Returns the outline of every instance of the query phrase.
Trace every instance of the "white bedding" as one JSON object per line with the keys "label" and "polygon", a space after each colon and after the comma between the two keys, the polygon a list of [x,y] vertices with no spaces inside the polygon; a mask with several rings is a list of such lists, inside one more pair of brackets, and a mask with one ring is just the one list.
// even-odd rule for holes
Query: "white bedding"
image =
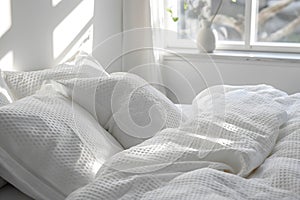
{"label": "white bedding", "polygon": [[[0,178],[0,199],[11,200],[33,200],[32,198],[26,195],[17,189],[13,186],[9,184],[2,188],[1,185],[3,179]],[[192,115],[192,105],[190,104],[177,104],[176,106],[188,117]],[[2,183],[5,184],[5,182]]]}
{"label": "white bedding", "polygon": [[10,104],[0,108],[0,176],[4,178],[22,191],[35,199],[43,199],[54,200],[65,199],[68,194],[94,180],[96,174],[101,165],[106,160],[116,153],[124,149],[120,145],[108,132],[104,130],[90,114],[78,105],[66,98],[58,85],[53,85],[50,83],[44,85],[35,95],[29,96]]}
{"label": "white bedding", "polygon": [[193,116],[179,128],[171,128],[162,130],[152,138],[136,146],[115,155],[98,171],[96,180],[70,194],[67,200],[134,199],[236,199],[300,199],[300,166],[299,155],[300,101],[300,96],[289,97],[288,95],[269,86],[260,85],[247,87],[218,87],[203,92],[196,97],[193,106],[195,108]]}
{"label": "white bedding", "polygon": [[193,110],[193,108],[191,104],[176,104],[176,107],[180,110],[182,114],[188,118],[192,117],[194,113]]}
{"label": "white bedding", "polygon": [[[162,107],[169,107],[177,112],[167,112],[170,124],[178,124],[179,108],[187,117],[187,121],[179,126],[165,126],[163,130],[153,133],[154,137],[129,144],[132,140],[126,140],[128,144],[123,146],[132,147],[115,155],[108,160],[97,170],[93,170],[92,176],[86,181],[76,174],[83,169],[75,162],[70,164],[70,156],[63,157],[63,153],[59,151],[55,154],[60,163],[53,173],[47,169],[57,166],[47,160],[47,153],[52,154],[47,150],[43,151],[37,150],[35,141],[26,136],[23,141],[9,138],[15,135],[24,136],[23,132],[17,131],[7,127],[13,125],[31,135],[33,131],[26,131],[19,123],[18,116],[29,113],[35,123],[37,117],[44,117],[54,112],[53,118],[55,126],[59,125],[59,121],[69,126],[67,122],[76,109],[77,101],[79,110],[84,108],[91,113],[86,115],[90,117],[76,118],[86,129],[81,129],[80,140],[84,145],[88,142],[93,143],[97,140],[92,140],[89,121],[98,126],[92,115],[112,134],[120,143],[124,142],[113,129],[100,122],[113,116],[112,112],[108,115],[104,111],[112,101],[111,90],[115,92],[114,87],[101,87],[106,84],[113,85],[114,77],[104,73],[93,73],[89,66],[97,63],[90,59],[82,64],[89,70],[74,70],[64,65],[59,70],[28,73],[6,73],[5,77],[14,92],[15,97],[24,99],[14,104],[1,109],[3,114],[0,127],[6,129],[1,131],[1,148],[5,147],[15,158],[16,163],[26,163],[22,167],[45,181],[45,185],[63,191],[62,199],[77,187],[85,186],[76,190],[66,198],[70,200],[127,199],[257,199],[300,199],[300,94],[289,96],[283,92],[266,85],[234,87],[230,86],[220,87],[213,87],[202,92],[195,98],[192,105],[174,105],[170,102],[165,100],[150,88],[147,92],[141,92],[134,99],[132,108],[137,110],[135,117],[143,123],[146,118],[142,116],[151,112],[145,112],[143,105],[149,98],[154,105],[165,102]],[[8,167],[7,156],[3,153],[1,165],[6,166],[4,172],[0,167],[0,174],[19,188],[23,192],[39,199],[58,199],[52,190],[41,190],[39,182],[14,172],[12,167]],[[74,90],[59,94],[60,98],[44,98],[48,93],[41,93],[25,98],[40,88],[42,81],[49,79],[53,79],[68,85],[73,77],[81,78],[83,87],[74,87],[79,91],[78,96],[74,95]],[[10,185],[0,188],[0,199],[31,199]],[[115,99],[126,112],[127,105],[123,103],[128,97],[129,92],[124,92],[136,85],[124,80],[121,84],[120,91]],[[94,80],[90,77],[96,77],[95,87],[90,87],[88,79]],[[78,151],[69,151],[78,154],[78,160],[84,159],[85,155]],[[13,115],[13,107],[22,104],[17,114]],[[73,98],[73,107],[66,112],[62,109],[71,108],[71,103],[66,97]],[[56,101],[58,105],[67,104],[60,109],[53,109]],[[154,120],[161,121],[160,114],[151,116]],[[55,149],[57,145],[41,140],[43,145],[52,145]],[[33,139],[40,137],[43,127],[36,135],[32,135]],[[65,166],[70,171],[69,175],[61,171]],[[98,86],[98,75],[102,76],[102,85]],[[6,114],[17,120],[12,124]],[[135,131],[134,135],[144,135],[143,131]],[[96,158],[100,151],[90,151],[91,155],[96,153]],[[66,131],[55,131],[58,136]],[[29,130],[32,125],[25,123]],[[124,129],[119,129],[119,133],[123,134]],[[39,194],[42,191],[46,192],[44,196]],[[74,141],[68,146],[73,148]],[[69,178],[76,180],[68,183]],[[37,105],[45,112],[41,113]],[[98,104],[105,102],[105,107]],[[67,115],[62,120],[58,117]],[[82,86],[78,81],[76,86]],[[9,145],[7,140],[15,145]],[[74,127],[74,131],[81,127]],[[111,155],[122,149],[121,147]],[[62,81],[56,79],[69,79]],[[41,127],[39,123],[36,130]],[[83,164],[89,163],[82,160]],[[136,146],[132,145],[142,142]]]}
{"label": "white bedding", "polygon": [[172,128],[180,126],[181,122],[185,120],[185,116],[182,116],[180,110],[164,95],[147,82],[138,76],[130,73],[120,72],[113,73],[108,76],[104,76],[91,78],[85,78],[57,81],[69,89],[69,97],[73,99],[73,101],[79,104],[93,115],[103,127],[111,133],[125,149],[129,148],[138,144],[151,137],[164,128]]}
{"label": "white bedding", "polygon": [[9,88],[11,93],[15,100],[29,96],[35,93],[41,86],[43,81],[48,80],[67,80],[75,78],[92,77],[107,76],[108,74],[100,64],[90,55],[83,53],[78,54],[73,62],[69,62],[63,63],[53,68],[49,69],[34,71],[25,72],[5,71],[1,73],[2,78],[5,80],[6,84]]}

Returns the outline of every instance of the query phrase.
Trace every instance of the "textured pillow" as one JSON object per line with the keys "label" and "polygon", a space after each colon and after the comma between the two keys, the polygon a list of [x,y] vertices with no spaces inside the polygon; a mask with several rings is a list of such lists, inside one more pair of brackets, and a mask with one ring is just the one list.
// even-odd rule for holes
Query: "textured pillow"
{"label": "textured pillow", "polygon": [[78,105],[72,102],[56,91],[61,90],[64,86],[58,85],[45,84],[37,94],[24,98],[6,106],[0,108],[0,175],[22,191],[35,199],[64,199],[71,192],[76,189],[85,185],[93,180],[98,170],[106,160],[116,153],[122,150],[121,146],[110,134],[105,131],[91,115]]}
{"label": "textured pillow", "polygon": [[119,73],[114,73],[107,77],[76,79],[78,80],[60,81],[60,82],[69,88],[69,95],[72,95],[73,100],[82,106],[97,118],[100,124],[105,128],[122,144],[125,149],[140,143],[146,139],[151,137],[157,132],[164,128],[174,127],[178,127],[184,118],[179,110],[170,100],[144,80],[134,74],[117,72]]}
{"label": "textured pillow", "polygon": [[5,80],[1,77],[3,77],[3,73],[0,68],[0,107],[7,104],[11,103],[13,100],[12,94],[11,93],[9,89],[6,84]]}
{"label": "textured pillow", "polygon": [[56,80],[63,79],[63,80],[75,78],[88,77],[97,77],[103,75],[108,75],[104,69],[92,56],[85,54],[79,54],[73,62],[70,62],[59,65],[51,69],[47,69],[43,70],[26,72],[13,72],[7,71],[3,72],[4,78],[8,86],[16,99],[19,99],[33,94],[39,89],[41,85],[44,80]]}

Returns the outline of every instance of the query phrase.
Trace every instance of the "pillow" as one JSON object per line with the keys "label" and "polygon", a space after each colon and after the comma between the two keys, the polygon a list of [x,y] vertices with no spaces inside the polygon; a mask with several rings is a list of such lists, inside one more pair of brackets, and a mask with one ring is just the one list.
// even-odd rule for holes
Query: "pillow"
{"label": "pillow", "polygon": [[33,94],[39,89],[41,85],[44,80],[55,80],[62,79],[64,80],[79,77],[97,77],[101,75],[108,75],[104,69],[92,56],[85,54],[81,54],[76,57],[75,61],[71,62],[64,63],[55,67],[51,69],[47,69],[43,70],[26,72],[15,72],[7,71],[3,72],[4,78],[8,86],[16,99],[19,99]]}
{"label": "pillow", "polygon": [[11,103],[13,100],[12,94],[11,93],[9,89],[6,84],[5,80],[1,77],[3,77],[3,73],[0,68],[0,107],[7,104]]}
{"label": "pillow", "polygon": [[94,117],[98,119],[99,123],[105,128],[121,143],[124,148],[128,148],[138,144],[151,137],[157,132],[164,128],[173,127],[178,127],[184,119],[179,109],[167,98],[161,93],[141,78],[133,74],[117,72],[119,73],[114,73],[107,77],[91,78],[85,78],[74,80],[58,81],[69,88],[69,96],[72,96],[73,100],[82,106],[91,113]]}
{"label": "pillow", "polygon": [[123,150],[120,144],[108,133],[104,130],[92,116],[76,103],[72,102],[64,96],[63,86],[52,82],[42,86],[42,89],[33,95],[19,100],[11,104],[0,108],[0,175],[23,192],[35,199],[63,199],[74,190],[85,185],[93,180],[98,170],[105,161],[117,152]]}

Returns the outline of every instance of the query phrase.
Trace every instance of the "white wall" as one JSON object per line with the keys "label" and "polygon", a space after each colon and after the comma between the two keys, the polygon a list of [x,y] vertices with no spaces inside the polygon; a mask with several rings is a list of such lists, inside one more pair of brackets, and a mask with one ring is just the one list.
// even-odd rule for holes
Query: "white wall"
{"label": "white wall", "polygon": [[[84,40],[93,38],[93,46],[97,45],[112,35],[121,32],[122,28],[122,1],[118,0],[25,0],[0,0],[0,6],[3,9],[10,9],[10,16],[5,16],[0,19],[0,23],[5,24],[5,20],[8,21],[11,17],[11,24],[8,30],[4,33],[0,35],[0,68],[8,70],[20,70],[25,71],[46,68],[56,65],[67,57],[72,48],[77,48]],[[96,57],[105,64],[107,58],[116,57],[113,55],[119,55],[121,48],[121,42],[118,40],[106,44],[105,55],[98,51]],[[60,31],[55,32],[60,38],[54,41],[54,31],[62,24]],[[61,46],[62,51],[54,52],[57,46]],[[64,22],[62,22],[69,17],[71,19]],[[118,70],[111,67],[110,70]],[[118,68],[119,64],[113,65]],[[3,2],[8,2],[8,6]],[[55,1],[59,4],[54,5]],[[94,31],[90,31],[92,27]],[[90,48],[93,48],[91,43]]]}
{"label": "white wall", "polygon": [[165,85],[176,95],[177,100],[173,94],[168,94],[170,98],[174,101],[178,100],[182,103],[191,103],[195,95],[209,86],[216,85],[221,83],[234,85],[257,84],[268,84],[285,91],[290,94],[300,92],[300,62],[291,62],[279,60],[269,61],[255,61],[243,59],[242,60],[230,59],[230,56],[227,60],[223,59],[214,59],[214,63],[206,59],[199,59],[195,58],[187,59],[192,62],[190,64],[181,59],[170,56],[172,57],[166,57],[164,62],[165,66],[163,70],[163,80]]}
{"label": "white wall", "polygon": [[93,54],[102,65],[110,72],[117,71],[121,71],[122,68],[120,55],[122,54],[122,40],[121,33],[123,29],[123,19],[122,21],[123,9],[122,0],[95,0],[95,14],[94,19],[96,25],[94,31]]}

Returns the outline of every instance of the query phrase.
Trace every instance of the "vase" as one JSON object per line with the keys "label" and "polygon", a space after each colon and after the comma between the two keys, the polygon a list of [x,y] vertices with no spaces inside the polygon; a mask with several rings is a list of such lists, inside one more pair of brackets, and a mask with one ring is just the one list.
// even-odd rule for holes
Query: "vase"
{"label": "vase", "polygon": [[201,54],[202,53],[211,53],[215,50],[216,46],[216,39],[214,34],[211,28],[211,24],[209,21],[205,20],[201,20],[201,26],[199,30],[198,29],[197,40],[197,46]]}

